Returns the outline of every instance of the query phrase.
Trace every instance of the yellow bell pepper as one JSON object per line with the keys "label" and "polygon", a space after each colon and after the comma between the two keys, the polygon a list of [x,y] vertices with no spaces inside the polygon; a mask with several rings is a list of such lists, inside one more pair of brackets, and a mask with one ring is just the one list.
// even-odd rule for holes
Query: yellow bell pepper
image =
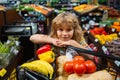
{"label": "yellow bell pepper", "polygon": [[41,54],[38,55],[38,57],[41,61],[42,60],[46,61],[50,63],[54,62],[55,58],[55,53],[52,51],[48,51],[46,52],[45,52]]}

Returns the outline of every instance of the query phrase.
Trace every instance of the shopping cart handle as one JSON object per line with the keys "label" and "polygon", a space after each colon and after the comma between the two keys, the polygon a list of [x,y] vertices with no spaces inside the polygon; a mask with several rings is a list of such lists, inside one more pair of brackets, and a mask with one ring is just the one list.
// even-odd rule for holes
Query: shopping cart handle
{"label": "shopping cart handle", "polygon": [[27,72],[25,72],[26,76],[30,76],[28,77],[34,80],[38,80],[38,79],[34,77],[34,76]]}
{"label": "shopping cart handle", "polygon": [[120,57],[118,57],[111,55],[107,55],[103,53],[97,52],[92,51],[80,48],[79,48],[72,46],[67,46],[67,48],[70,48],[78,52],[80,52],[93,55],[95,56],[102,57],[114,60],[116,60],[120,61]]}

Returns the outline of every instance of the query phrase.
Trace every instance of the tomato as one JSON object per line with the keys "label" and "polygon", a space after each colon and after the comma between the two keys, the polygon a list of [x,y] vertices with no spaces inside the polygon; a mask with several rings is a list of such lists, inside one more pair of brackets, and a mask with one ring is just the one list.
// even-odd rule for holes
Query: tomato
{"label": "tomato", "polygon": [[74,62],[79,61],[82,63],[86,61],[85,60],[83,56],[75,56],[73,59]]}
{"label": "tomato", "polygon": [[65,62],[65,63],[63,67],[65,72],[71,74],[69,73],[73,73],[73,68],[74,62],[72,61],[69,61]]}
{"label": "tomato", "polygon": [[96,67],[95,63],[91,60],[87,60],[86,62],[85,60],[86,69],[86,73],[92,73],[96,71]]}
{"label": "tomato", "polygon": [[73,68],[74,72],[78,75],[81,75],[85,73],[86,71],[86,67],[84,63],[80,63],[79,61],[77,62],[75,62],[73,66]]}

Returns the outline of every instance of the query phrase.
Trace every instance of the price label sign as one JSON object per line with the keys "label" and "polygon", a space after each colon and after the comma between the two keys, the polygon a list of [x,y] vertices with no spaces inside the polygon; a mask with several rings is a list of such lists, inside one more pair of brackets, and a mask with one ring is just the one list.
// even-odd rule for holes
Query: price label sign
{"label": "price label sign", "polygon": [[120,32],[117,34],[120,35]]}
{"label": "price label sign", "polygon": [[3,77],[6,73],[7,72],[5,68],[2,68],[0,71],[0,76]]}
{"label": "price label sign", "polygon": [[112,28],[112,32],[115,32],[115,28]]}
{"label": "price label sign", "polygon": [[98,39],[95,39],[95,42],[98,42]]}
{"label": "price label sign", "polygon": [[107,55],[109,55],[109,53],[106,47],[104,46],[102,46],[102,48],[103,52]]}

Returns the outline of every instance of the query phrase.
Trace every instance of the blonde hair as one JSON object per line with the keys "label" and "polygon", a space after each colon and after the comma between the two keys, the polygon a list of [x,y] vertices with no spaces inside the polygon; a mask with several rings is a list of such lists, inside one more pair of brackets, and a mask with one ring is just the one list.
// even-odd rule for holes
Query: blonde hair
{"label": "blonde hair", "polygon": [[81,38],[82,40],[83,34],[81,27],[80,27],[78,19],[76,15],[72,13],[68,12],[64,12],[59,14],[52,20],[52,23],[50,36],[56,38],[57,38],[57,28],[61,27],[63,23],[64,24],[68,26],[68,27],[72,27],[74,30],[73,36],[72,39],[78,41],[76,42],[80,42]]}

